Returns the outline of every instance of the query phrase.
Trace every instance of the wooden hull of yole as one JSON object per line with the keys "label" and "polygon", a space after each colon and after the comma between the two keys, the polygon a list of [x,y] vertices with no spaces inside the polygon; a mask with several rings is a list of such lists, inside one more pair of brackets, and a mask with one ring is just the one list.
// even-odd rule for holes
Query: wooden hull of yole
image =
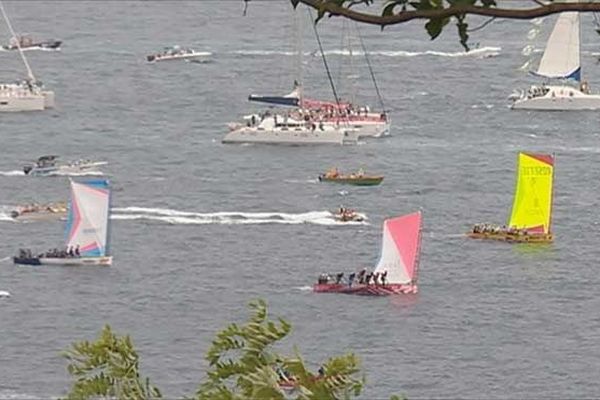
{"label": "wooden hull of yole", "polygon": [[467,236],[473,239],[491,240],[508,242],[511,243],[551,243],[553,240],[553,233],[543,234],[537,234],[519,235],[504,233],[468,233]]}
{"label": "wooden hull of yole", "polygon": [[360,186],[374,186],[379,185],[382,181],[384,177],[376,177],[354,178],[329,178],[324,176],[320,176],[319,180],[323,182],[331,182],[336,183],[353,185]]}
{"label": "wooden hull of yole", "polygon": [[371,296],[383,296],[401,294],[416,294],[418,290],[416,285],[406,284],[394,284],[378,285],[372,284],[368,285],[362,284],[358,284],[350,286],[346,284],[341,284],[330,283],[326,284],[315,284],[313,287],[313,291],[317,293],[336,293]]}

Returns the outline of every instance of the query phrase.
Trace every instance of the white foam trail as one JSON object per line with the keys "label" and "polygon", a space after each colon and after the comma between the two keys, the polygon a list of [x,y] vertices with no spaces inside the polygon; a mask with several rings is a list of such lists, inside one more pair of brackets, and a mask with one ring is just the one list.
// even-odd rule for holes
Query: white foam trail
{"label": "white foam trail", "polygon": [[[159,208],[129,207],[123,208],[113,208],[111,218],[115,220],[144,220],[185,225],[196,224],[200,225],[207,224],[237,225],[260,224],[297,224],[336,225],[366,225],[367,221],[357,222],[345,222],[337,221],[332,213],[328,211],[314,211],[302,213],[258,212],[224,212],[202,213]],[[361,215],[365,220],[366,216]]]}
{"label": "white foam trail", "polygon": [[294,287],[294,289],[302,291],[312,291],[312,287],[310,286],[301,286],[299,287]]}
{"label": "white foam trail", "polygon": [[[491,57],[499,55],[502,47],[486,46],[473,49],[468,52],[463,51],[455,52],[445,52],[430,50],[413,52],[400,50],[394,51],[390,50],[370,51],[368,54],[372,56],[400,57],[434,56],[445,57],[474,57],[478,58]],[[263,50],[239,50],[232,52],[235,54],[253,56],[267,56],[271,55],[294,56],[297,54],[291,51]],[[350,56],[361,56],[365,54],[361,51],[350,51],[347,49],[334,49],[323,52],[327,55]],[[311,55],[320,57],[320,53],[316,52],[305,52],[302,54],[306,56]]]}
{"label": "white foam trail", "polygon": [[0,259],[0,262],[3,262],[11,260],[12,257],[8,256],[10,257],[5,257]]}
{"label": "white foam trail", "polygon": [[0,175],[3,176],[24,176],[25,174],[23,170],[14,170],[12,171],[0,171]]}

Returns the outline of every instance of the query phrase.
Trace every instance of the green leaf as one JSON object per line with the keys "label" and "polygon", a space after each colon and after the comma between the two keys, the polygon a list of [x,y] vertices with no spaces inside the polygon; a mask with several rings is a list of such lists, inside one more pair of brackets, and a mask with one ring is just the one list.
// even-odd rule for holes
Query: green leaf
{"label": "green leaf", "polygon": [[445,25],[449,22],[449,18],[440,18],[436,19],[431,19],[425,26],[426,29],[430,36],[431,40],[433,40],[437,38],[442,32]]}

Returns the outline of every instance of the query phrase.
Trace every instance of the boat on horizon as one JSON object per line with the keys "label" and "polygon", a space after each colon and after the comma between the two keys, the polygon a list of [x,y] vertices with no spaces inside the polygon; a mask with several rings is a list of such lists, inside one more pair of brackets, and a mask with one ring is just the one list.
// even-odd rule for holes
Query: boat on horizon
{"label": "boat on horizon", "polygon": [[466,236],[475,239],[493,240],[518,243],[548,243],[553,241],[553,234],[551,230],[553,194],[554,163],[555,159],[554,155],[548,154],[519,152],[518,156],[516,185],[512,210],[508,224],[503,226],[491,224],[476,224]]}
{"label": "boat on horizon", "polygon": [[108,181],[103,179],[97,179],[78,182],[70,180],[71,194],[66,225],[66,244],[63,250],[56,249],[35,255],[29,249],[21,249],[18,256],[13,257],[13,263],[24,265],[50,265],[81,266],[94,265],[111,266],[113,257],[109,255],[110,205],[111,192]]}
{"label": "boat on horizon", "polygon": [[[0,112],[40,111],[54,107],[55,99],[53,91],[45,90],[44,86],[41,81],[38,81],[35,77],[24,53],[17,40],[16,45],[21,58],[27,70],[27,78],[13,83],[0,83]],[[7,25],[13,37],[17,37],[12,27],[1,0],[0,1],[0,10]]]}
{"label": "boat on horizon", "polygon": [[361,168],[356,173],[352,173],[347,175],[342,174],[337,168],[332,168],[324,174],[319,175],[317,179],[321,182],[329,182],[359,186],[375,186],[380,184],[383,180],[385,176],[379,175],[367,176]]}
{"label": "boat on horizon", "polygon": [[26,34],[22,34],[11,38],[8,44],[0,47],[5,50],[10,51],[19,50],[19,48],[26,50],[59,50],[62,43],[62,40],[51,39],[39,41],[34,40],[31,35]]}
{"label": "boat on horizon", "polygon": [[102,173],[96,169],[109,163],[105,161],[94,161],[83,159],[67,163],[59,164],[57,160],[60,157],[56,155],[46,155],[38,158],[37,162],[23,166],[24,175],[35,176],[74,175],[89,172],[95,172]]}
{"label": "boat on horizon", "polygon": [[[540,85],[531,86],[528,90],[515,93],[509,97],[513,100],[512,109],[548,111],[593,110],[600,109],[600,94],[592,93],[588,82],[581,79],[580,34],[580,18],[578,12],[564,12],[559,15],[548,41],[538,68],[533,74],[547,79]],[[558,84],[548,84],[549,80],[559,81]],[[568,81],[574,82],[575,85],[566,83]]]}
{"label": "boat on horizon", "polygon": [[190,48],[184,47],[183,48],[177,45],[173,46],[167,47],[162,51],[158,53],[147,55],[146,58],[147,62],[151,63],[164,61],[181,60],[192,60],[200,58],[206,58],[212,54],[209,52],[202,52],[196,51]]}
{"label": "boat on horizon", "polygon": [[329,274],[322,274],[317,283],[313,285],[313,291],[317,293],[335,293],[380,296],[402,294],[414,294],[418,293],[417,276],[420,255],[422,220],[421,211],[410,214],[389,219],[384,221],[381,253],[379,261],[372,273],[367,273],[365,268],[359,274],[351,273],[348,277],[347,281],[343,281],[343,273],[337,274],[336,279],[333,283]]}

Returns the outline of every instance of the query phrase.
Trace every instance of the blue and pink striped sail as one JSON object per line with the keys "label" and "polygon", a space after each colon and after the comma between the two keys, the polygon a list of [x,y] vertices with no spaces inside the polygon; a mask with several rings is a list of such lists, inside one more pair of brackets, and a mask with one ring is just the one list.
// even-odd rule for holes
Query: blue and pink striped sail
{"label": "blue and pink striped sail", "polygon": [[83,182],[71,181],[71,192],[66,229],[66,246],[74,249],[78,247],[81,257],[99,257],[108,255],[110,199],[110,191],[108,179],[96,179]]}

